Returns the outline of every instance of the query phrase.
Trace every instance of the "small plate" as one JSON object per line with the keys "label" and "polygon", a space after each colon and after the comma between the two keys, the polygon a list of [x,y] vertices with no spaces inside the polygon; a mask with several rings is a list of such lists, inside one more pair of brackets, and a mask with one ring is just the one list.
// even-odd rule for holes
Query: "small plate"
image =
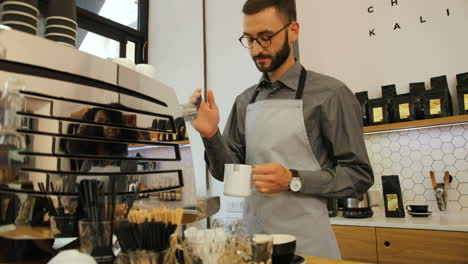
{"label": "small plate", "polygon": [[304,264],[306,262],[304,258],[300,256],[297,255],[296,254],[290,264]]}
{"label": "small plate", "polygon": [[419,217],[426,217],[431,215],[432,213],[431,211],[425,212],[427,213],[423,213],[409,212],[408,210],[408,214],[412,215],[410,216]]}

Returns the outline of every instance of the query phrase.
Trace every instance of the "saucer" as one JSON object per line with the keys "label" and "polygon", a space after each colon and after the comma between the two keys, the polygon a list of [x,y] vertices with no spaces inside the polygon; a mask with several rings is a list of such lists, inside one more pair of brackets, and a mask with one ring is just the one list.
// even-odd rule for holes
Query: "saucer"
{"label": "saucer", "polygon": [[433,213],[430,211],[423,213],[411,212],[407,211],[408,213],[409,214],[414,217],[427,217],[431,215]]}
{"label": "saucer", "polygon": [[306,262],[304,258],[300,256],[297,255],[296,254],[290,264],[304,264]]}

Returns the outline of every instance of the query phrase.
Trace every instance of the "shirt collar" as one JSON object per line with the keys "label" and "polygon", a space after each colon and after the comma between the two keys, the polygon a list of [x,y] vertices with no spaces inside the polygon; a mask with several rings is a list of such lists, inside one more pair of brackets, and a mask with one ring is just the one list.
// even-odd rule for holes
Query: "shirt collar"
{"label": "shirt collar", "polygon": [[[298,60],[296,60],[295,64],[277,81],[280,82],[285,86],[291,89],[296,91],[298,87],[299,80],[302,68],[302,66]],[[259,81],[259,85],[261,85],[264,81],[268,83],[271,83],[266,73],[264,73],[260,79]]]}

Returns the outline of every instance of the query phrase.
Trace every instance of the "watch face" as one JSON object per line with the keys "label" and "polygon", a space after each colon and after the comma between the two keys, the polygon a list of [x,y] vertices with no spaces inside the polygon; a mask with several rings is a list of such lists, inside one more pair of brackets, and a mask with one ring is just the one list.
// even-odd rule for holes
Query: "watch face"
{"label": "watch face", "polygon": [[302,185],[300,180],[298,179],[293,178],[291,182],[290,183],[290,187],[291,191],[296,192],[300,190],[301,189],[301,185]]}

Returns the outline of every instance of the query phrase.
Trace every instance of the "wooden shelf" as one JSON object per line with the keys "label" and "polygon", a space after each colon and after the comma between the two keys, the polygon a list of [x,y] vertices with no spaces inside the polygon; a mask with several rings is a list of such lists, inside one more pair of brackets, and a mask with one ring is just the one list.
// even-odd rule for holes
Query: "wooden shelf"
{"label": "wooden shelf", "polygon": [[[132,148],[141,147],[165,147],[160,145],[155,145],[139,144],[128,144],[128,147]],[[166,143],[176,143],[180,145],[186,145],[190,143],[189,140],[184,140],[182,141],[159,141],[157,142]]]}
{"label": "wooden shelf", "polygon": [[468,123],[468,115],[457,115],[459,116],[454,116],[430,119],[411,121],[379,125],[372,126],[368,126],[364,127],[364,134],[369,134],[383,132],[390,132],[396,130],[416,128],[424,128],[440,126],[447,125],[452,125],[459,124]]}
{"label": "wooden shelf", "polygon": [[40,227],[22,226],[18,226],[13,230],[4,232],[0,232],[0,237],[12,239],[18,239],[20,240],[25,239],[50,239],[54,238],[51,232],[50,227]]}

